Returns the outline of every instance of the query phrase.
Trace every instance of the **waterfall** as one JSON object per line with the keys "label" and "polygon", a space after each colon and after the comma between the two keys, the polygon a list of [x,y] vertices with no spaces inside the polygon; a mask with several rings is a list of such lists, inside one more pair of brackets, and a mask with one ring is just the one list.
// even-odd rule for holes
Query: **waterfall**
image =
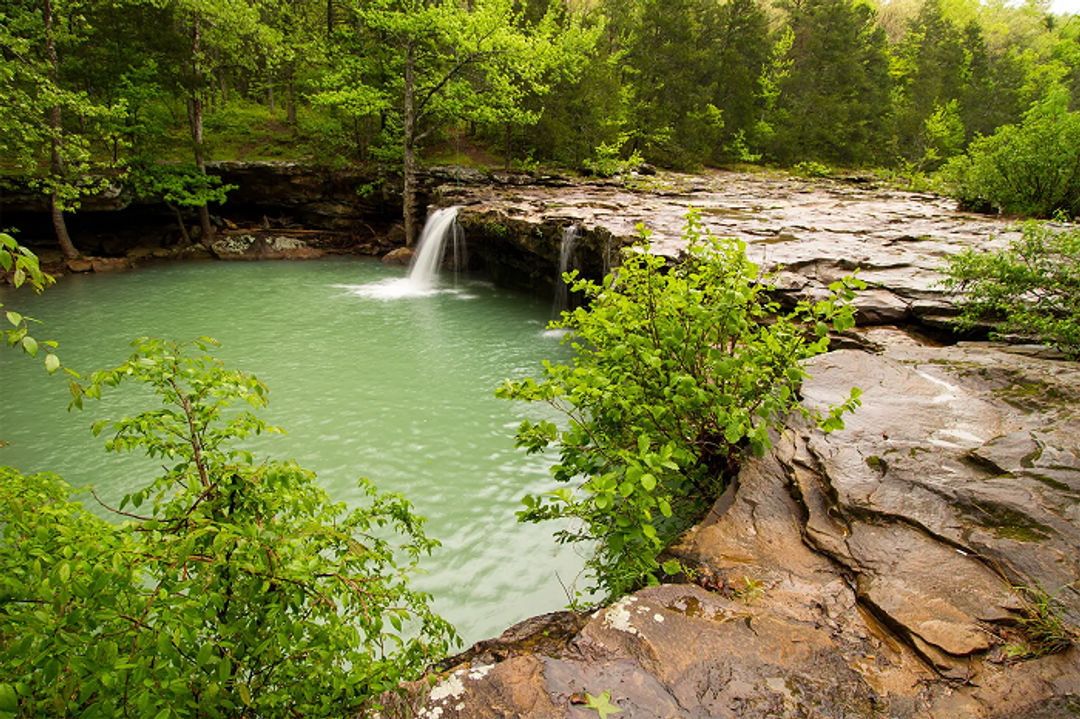
{"label": "waterfall", "polygon": [[553,312],[556,317],[560,316],[563,311],[569,309],[569,288],[562,275],[571,268],[575,248],[580,236],[580,225],[571,225],[564,228],[562,234],[560,248],[558,271],[555,282],[555,296]]}
{"label": "waterfall", "polygon": [[407,276],[374,282],[357,286],[345,286],[351,293],[364,297],[381,300],[424,297],[445,292],[457,292],[457,289],[438,289],[437,284],[438,275],[449,240],[453,253],[453,264],[455,272],[465,267],[463,232],[455,220],[460,208],[456,206],[437,210],[431,213],[422,230]]}
{"label": "waterfall", "polygon": [[451,242],[455,267],[455,271],[461,268],[462,256],[462,232],[456,221],[459,207],[456,206],[437,210],[430,214],[423,228],[407,277],[408,281],[415,289],[423,291],[433,288],[446,250],[447,240]]}

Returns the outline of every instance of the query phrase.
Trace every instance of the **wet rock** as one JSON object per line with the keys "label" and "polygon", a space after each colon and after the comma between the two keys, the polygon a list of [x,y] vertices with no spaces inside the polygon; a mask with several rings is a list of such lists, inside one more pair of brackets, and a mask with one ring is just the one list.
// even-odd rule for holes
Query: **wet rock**
{"label": "wet rock", "polygon": [[383,264],[395,266],[408,266],[411,262],[415,253],[411,248],[403,247],[390,251],[382,256],[381,261]]}
{"label": "wet rock", "polygon": [[64,263],[68,271],[76,273],[83,273],[92,271],[93,267],[91,259],[86,257],[76,257],[78,258],[68,259]]}
{"label": "wet rock", "polygon": [[92,270],[96,273],[113,272],[126,270],[131,268],[131,263],[126,257],[96,257],[91,259]]}
{"label": "wet rock", "polygon": [[846,419],[846,428],[828,435],[801,423],[774,439],[774,449],[763,458],[745,460],[737,479],[705,519],[666,552],[692,568],[696,584],[648,587],[593,614],[579,630],[571,626],[539,651],[501,641],[451,662],[430,694],[416,686],[413,715],[435,717],[588,717],[587,698],[608,694],[620,717],[966,717],[1061,716],[1080,705],[1080,650],[1011,662],[1006,649],[1032,640],[1021,624],[1032,586],[1045,588],[1074,627],[1080,617],[1080,595],[1073,583],[1080,574],[1080,498],[1075,489],[1080,473],[1080,366],[982,343],[937,348],[899,330],[862,330],[861,349],[843,349],[813,360],[804,402],[817,407],[840,400],[855,382],[864,390],[862,409]]}
{"label": "wet rock", "polygon": [[317,258],[322,256],[322,251],[309,245],[304,241],[291,237],[266,233],[252,234],[227,234],[211,244],[210,249],[218,259],[229,260],[289,260]]}
{"label": "wet rock", "polygon": [[[938,272],[946,258],[970,246],[998,248],[1018,234],[1003,220],[958,212],[952,200],[931,195],[874,188],[873,183],[799,179],[778,175],[714,172],[698,176],[665,174],[615,182],[586,181],[567,187],[547,187],[535,184],[515,186],[512,191],[494,184],[443,184],[434,193],[448,204],[465,204],[460,220],[465,227],[475,225],[472,219],[500,215],[503,226],[519,227],[523,245],[533,230],[542,234],[574,222],[583,226],[585,233],[602,232],[613,239],[607,265],[615,264],[618,247],[634,240],[640,222],[652,232],[651,247],[656,252],[676,258],[684,247],[682,236],[686,212],[692,206],[700,211],[703,228],[716,235],[745,240],[749,258],[767,269],[782,269],[781,288],[800,298],[821,296],[832,281],[857,269],[871,288],[857,300],[860,325],[876,325],[919,320],[930,324],[955,314]],[[536,266],[554,264],[558,249],[546,251]],[[470,232],[467,241],[484,246],[491,238]],[[595,259],[600,247],[591,249]]]}

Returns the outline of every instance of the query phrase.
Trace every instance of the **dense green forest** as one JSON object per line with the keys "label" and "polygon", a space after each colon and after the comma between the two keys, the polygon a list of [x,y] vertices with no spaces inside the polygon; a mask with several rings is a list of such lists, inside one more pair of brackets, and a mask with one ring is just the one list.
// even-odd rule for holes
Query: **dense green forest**
{"label": "dense green forest", "polygon": [[[1076,155],[1076,137],[1054,130],[1080,106],[1080,20],[1052,14],[1045,3],[1010,4],[972,0],[778,0],[772,3],[755,0],[364,0],[13,0],[0,13],[0,158],[4,173],[28,181],[51,199],[58,238],[67,255],[77,253],[66,236],[62,215],[120,175],[132,190],[199,211],[203,234],[213,234],[206,205],[225,196],[204,171],[208,159],[273,159],[370,166],[404,178],[405,206],[413,206],[416,172],[424,162],[449,162],[530,170],[542,164],[607,175],[646,162],[677,170],[745,163],[774,164],[820,172],[831,166],[886,168],[906,178],[935,171],[973,145],[979,150],[999,129],[1046,117],[1067,167]],[[974,202],[987,199],[986,174],[954,162],[945,176]],[[1067,199],[1031,208],[1022,199],[995,201],[1002,208],[1046,214],[1058,209],[1076,212]],[[1062,190],[1076,195],[1076,167]],[[406,212],[407,236],[415,236],[411,212]],[[1045,133],[1033,144],[1047,148]]]}

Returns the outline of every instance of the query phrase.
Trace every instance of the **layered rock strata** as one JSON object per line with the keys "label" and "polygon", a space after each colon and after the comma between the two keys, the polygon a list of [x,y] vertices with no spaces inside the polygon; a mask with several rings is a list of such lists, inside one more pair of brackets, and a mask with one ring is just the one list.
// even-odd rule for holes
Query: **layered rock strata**
{"label": "layered rock strata", "polygon": [[899,329],[880,328],[858,333],[859,348],[843,349],[815,359],[803,401],[815,407],[837,401],[854,383],[864,389],[863,406],[840,431],[827,435],[799,423],[776,439],[773,450],[761,459],[749,459],[708,518],[668,550],[693,570],[687,583],[646,588],[590,615],[559,614],[514,628],[501,639],[479,644],[413,694],[411,711],[420,717],[595,717],[607,701],[620,717],[996,717],[1060,717],[1080,710],[1080,654],[1076,647],[1039,657],[1038,603],[1050,595],[1066,626],[1080,621],[1080,366],[1044,356],[1040,350],[977,343],[934,347]]}

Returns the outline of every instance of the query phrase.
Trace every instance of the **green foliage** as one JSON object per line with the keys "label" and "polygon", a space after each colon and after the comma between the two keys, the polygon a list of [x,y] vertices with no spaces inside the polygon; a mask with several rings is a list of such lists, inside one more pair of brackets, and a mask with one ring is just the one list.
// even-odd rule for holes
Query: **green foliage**
{"label": "green foliage", "polygon": [[1015,588],[1022,601],[1020,624],[1025,640],[1023,644],[1005,646],[1006,652],[1012,659],[1026,659],[1039,657],[1068,650],[1077,641],[1077,633],[1064,619],[1062,606],[1055,598],[1056,593],[1061,591],[1062,587],[1052,595],[1037,585],[1033,587],[1023,586]]}
{"label": "green foliage", "polygon": [[[405,499],[360,482],[367,502],[352,510],[330,501],[311,473],[290,462],[257,461],[236,442],[273,428],[235,405],[265,406],[267,390],[259,381],[208,356],[188,357],[186,345],[142,338],[129,360],[116,368],[92,374],[75,401],[130,380],[149,386],[160,401],[157,407],[129,418],[95,423],[94,433],[107,432],[109,451],[140,451],[163,462],[166,472],[144,488],[127,495],[113,512],[127,521],[115,525],[95,519],[68,498],[69,490],[53,477],[0,472],[0,524],[5,534],[0,551],[0,677],[0,699],[22,716],[334,716],[372,708],[379,695],[414,677],[453,642],[453,630],[428,608],[429,597],[408,587],[418,559],[438,544],[423,534],[423,522]],[[199,353],[209,350],[210,340],[193,342]]]}
{"label": "green foliage", "polygon": [[205,206],[210,203],[222,204],[226,201],[227,193],[237,187],[233,185],[224,185],[219,177],[203,174],[195,165],[185,164],[159,164],[143,158],[134,158],[129,167],[128,180],[136,196],[141,198],[160,199],[170,206],[193,207]]}
{"label": "green foliage", "polygon": [[601,142],[595,150],[593,157],[585,160],[583,164],[586,171],[602,178],[608,178],[628,172],[641,166],[644,160],[641,154],[634,150],[627,159],[622,159],[622,153],[620,148],[626,144],[628,137],[625,133],[619,140],[611,144]]}
{"label": "green foliage", "polygon": [[[40,292],[55,281],[53,277],[41,271],[38,259],[30,250],[22,246],[9,234],[0,231],[0,271],[10,274],[11,281],[16,289],[28,284],[36,292]],[[0,333],[9,347],[17,347],[32,357],[37,357],[40,351],[44,356],[44,365],[50,375],[62,367],[56,351],[57,342],[49,340],[37,340],[30,333],[30,324],[39,322],[12,309],[6,309],[1,323],[6,326]],[[0,310],[5,307],[0,302]]]}
{"label": "green foliage", "polygon": [[[762,118],[772,131],[766,155],[786,166],[803,159],[847,165],[865,163],[882,156],[890,106],[891,83],[885,33],[875,22],[875,11],[868,4],[851,0],[806,0],[778,4],[786,11],[793,40],[784,62],[790,61],[790,69],[784,69],[773,92],[778,92],[771,117]],[[774,62],[783,56],[774,54]]]}
{"label": "green foliage", "polygon": [[989,205],[1005,213],[1049,218],[1061,210],[1071,217],[1080,216],[1080,111],[1068,112],[1064,97],[1057,95],[1034,105],[1021,124],[1001,126],[992,136],[978,138],[971,143],[966,154],[948,163],[941,173],[952,186],[954,195],[967,205],[974,207]]}
{"label": "green foliage", "polygon": [[995,324],[997,334],[1012,334],[1044,341],[1058,348],[1075,359],[1080,359],[1080,227],[1074,226],[1060,230],[1044,223],[1029,221],[1022,226],[1022,236],[1002,251],[988,252],[971,248],[952,258],[943,270],[946,275],[945,286],[959,293],[961,312],[958,322],[961,327],[969,328],[981,321],[989,320]]}
{"label": "green foliage", "polygon": [[852,290],[865,285],[852,277],[832,285],[828,299],[801,303],[786,314],[767,296],[768,286],[745,256],[743,243],[703,234],[696,214],[689,214],[685,237],[689,243],[685,258],[671,269],[643,243],[625,254],[619,271],[602,284],[576,279],[572,289],[583,293],[589,304],[563,316],[556,326],[571,330],[568,339],[578,354],[571,364],[545,364],[543,378],[508,381],[496,393],[503,398],[547,402],[564,414],[568,424],[563,430],[551,422],[523,422],[517,433],[517,444],[534,453],[555,446],[561,458],[552,471],[557,481],[579,485],[525,498],[521,520],[570,519],[570,526],[556,533],[559,542],[589,542],[594,550],[586,565],[600,588],[613,597],[641,583],[658,581],[657,552],[682,531],[715,499],[745,448],[760,457],[771,444],[769,431],[780,427],[793,409],[812,419],[828,431],[844,426],[840,415],[858,405],[858,389],[842,404],[819,413],[800,406],[796,392],[806,373],[800,361],[827,350],[829,328],[845,329],[853,326]]}
{"label": "green foliage", "polygon": [[769,55],[768,16],[754,0],[735,0],[719,3],[703,0],[609,0],[599,4],[608,17],[611,46],[618,48],[621,89],[618,105],[624,131],[632,138],[629,150],[639,150],[646,160],[682,170],[697,170],[704,164],[728,158],[739,151],[734,145],[736,134],[749,131],[760,115],[760,98],[757,92],[758,79]]}
{"label": "green foliage", "polygon": [[821,178],[832,176],[832,171],[827,165],[814,161],[803,161],[795,164],[792,168],[792,172],[797,175],[810,178]]}

